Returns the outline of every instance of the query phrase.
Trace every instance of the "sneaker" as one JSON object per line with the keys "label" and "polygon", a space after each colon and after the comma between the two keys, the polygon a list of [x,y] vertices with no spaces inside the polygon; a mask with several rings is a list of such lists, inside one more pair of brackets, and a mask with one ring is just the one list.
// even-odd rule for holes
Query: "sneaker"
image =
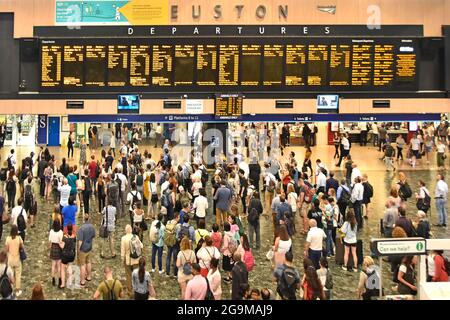
{"label": "sneaker", "polygon": [[159,273],[160,275],[164,273],[164,270],[160,270]]}
{"label": "sneaker", "polygon": [[347,271],[348,270],[347,267],[343,266],[341,267],[343,271]]}
{"label": "sneaker", "polygon": [[151,269],[151,272],[154,273],[155,271],[155,269]]}
{"label": "sneaker", "polygon": [[18,297],[22,295],[22,290],[20,290],[16,292],[16,297]]}
{"label": "sneaker", "polygon": [[357,268],[352,268],[353,272],[356,272],[354,273],[358,272],[358,269]]}

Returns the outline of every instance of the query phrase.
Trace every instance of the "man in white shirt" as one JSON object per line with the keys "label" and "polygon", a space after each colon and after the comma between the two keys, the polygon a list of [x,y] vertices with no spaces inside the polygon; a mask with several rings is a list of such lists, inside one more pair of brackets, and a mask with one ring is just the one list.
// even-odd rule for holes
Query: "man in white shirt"
{"label": "man in white shirt", "polygon": [[348,137],[346,133],[344,133],[341,138],[340,146],[341,150],[338,164],[336,164],[336,166],[340,166],[342,161],[342,159],[346,158],[349,155],[350,151],[350,143],[348,139]]}
{"label": "man in white shirt", "polygon": [[15,151],[14,149],[11,149],[10,154],[7,158],[8,168],[9,170],[12,169],[16,170],[16,165],[17,163]]}
{"label": "man in white shirt", "polygon": [[320,166],[318,170],[319,174],[317,176],[317,192],[320,193],[320,192],[325,193],[326,189],[326,182],[327,178],[323,172],[325,169],[321,167]]}
{"label": "man in white shirt", "polygon": [[204,188],[200,188],[199,192],[201,192],[199,196],[195,198],[193,205],[195,212],[196,217],[200,219],[205,218],[207,209],[208,209],[208,201],[206,197],[205,198],[206,193]]}
{"label": "man in white shirt", "polygon": [[317,221],[314,219],[309,219],[309,226],[310,228],[307,235],[305,249],[305,253],[304,251],[305,256],[311,259],[316,269],[320,269],[320,264],[319,262],[322,254],[323,244],[323,240],[326,239],[326,235],[323,229],[317,227]]}
{"label": "man in white shirt", "polygon": [[364,191],[364,187],[361,182],[361,177],[357,176],[354,181],[354,184],[351,195],[351,200],[355,214],[359,229],[363,228],[362,209],[361,207],[363,198]]}
{"label": "man in white shirt", "polygon": [[265,201],[265,214],[269,214],[269,209],[271,205],[274,195],[275,188],[272,186],[275,185],[276,187],[277,181],[274,175],[266,170],[264,174],[264,181],[265,191],[264,195]]}
{"label": "man in white shirt", "polygon": [[357,177],[360,177],[361,179],[362,175],[361,172],[357,166],[357,164],[355,163],[353,163],[352,166],[351,181],[351,186],[353,187],[354,182]]}
{"label": "man in white shirt", "polygon": [[127,195],[126,191],[128,182],[126,177],[122,172],[123,169],[120,167],[116,167],[117,170],[116,179],[120,179],[121,183],[120,184],[120,198],[121,204],[120,202],[121,208],[123,210],[118,210],[121,214],[121,216],[123,216],[127,210],[126,207],[126,201]]}
{"label": "man in white shirt", "polygon": [[71,188],[69,184],[68,186],[68,182],[67,178],[63,177],[62,180],[62,185],[60,181],[58,184],[58,189],[57,189],[60,193],[60,209],[62,213],[62,208],[69,205],[68,201],[70,196]]}
{"label": "man in white shirt", "polygon": [[415,167],[417,160],[418,156],[419,158],[420,146],[421,142],[420,141],[418,138],[417,134],[414,134],[414,136],[410,141],[410,147],[412,151],[413,157],[412,155],[412,159],[410,159],[410,164],[413,166],[411,167]]}
{"label": "man in white shirt", "polygon": [[155,131],[155,148],[157,148],[158,143],[160,140],[162,145],[162,127],[160,123],[157,123],[157,125]]}
{"label": "man in white shirt", "polygon": [[439,222],[438,226],[446,227],[447,219],[447,213],[446,209],[449,191],[447,183],[444,181],[444,177],[442,174],[438,174],[436,178],[437,182],[435,190],[435,198],[436,208],[438,212],[439,218]]}

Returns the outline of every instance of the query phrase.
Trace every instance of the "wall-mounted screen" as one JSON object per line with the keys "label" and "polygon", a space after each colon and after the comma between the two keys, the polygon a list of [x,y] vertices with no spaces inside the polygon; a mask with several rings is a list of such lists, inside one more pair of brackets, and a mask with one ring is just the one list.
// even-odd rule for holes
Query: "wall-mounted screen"
{"label": "wall-mounted screen", "polygon": [[118,113],[131,113],[136,114],[134,113],[139,113],[140,106],[140,102],[139,95],[118,95]]}
{"label": "wall-mounted screen", "polygon": [[339,96],[337,95],[318,95],[317,98],[317,112],[331,112],[338,113],[339,107]]}

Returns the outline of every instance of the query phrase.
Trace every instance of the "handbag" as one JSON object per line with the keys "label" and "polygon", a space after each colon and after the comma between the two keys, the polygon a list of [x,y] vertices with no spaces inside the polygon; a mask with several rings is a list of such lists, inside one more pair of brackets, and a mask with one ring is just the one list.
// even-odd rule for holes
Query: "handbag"
{"label": "handbag", "polygon": [[207,278],[205,278],[207,283],[207,290],[204,300],[215,300],[214,296],[210,288],[210,286],[209,282]]}
{"label": "handbag", "polygon": [[20,259],[22,262],[27,259],[27,256],[25,250],[23,246],[21,246],[19,250],[20,258]]}
{"label": "handbag", "polygon": [[104,220],[103,222],[101,226],[100,225],[99,236],[102,238],[107,238],[108,236],[108,230],[107,226],[108,224],[108,209],[106,206],[106,213],[105,217],[106,223]]}
{"label": "handbag", "polygon": [[268,260],[272,260],[274,256],[274,254],[273,249],[270,249],[266,254],[267,261]]}

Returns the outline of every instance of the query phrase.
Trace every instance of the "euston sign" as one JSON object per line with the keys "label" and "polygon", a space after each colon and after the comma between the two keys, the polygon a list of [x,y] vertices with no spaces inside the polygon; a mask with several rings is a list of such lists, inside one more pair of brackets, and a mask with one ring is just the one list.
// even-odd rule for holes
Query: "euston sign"
{"label": "euston sign", "polygon": [[372,249],[377,256],[404,255],[426,255],[426,240],[423,238],[415,238],[395,239],[389,238],[387,239],[372,239],[371,243]]}

